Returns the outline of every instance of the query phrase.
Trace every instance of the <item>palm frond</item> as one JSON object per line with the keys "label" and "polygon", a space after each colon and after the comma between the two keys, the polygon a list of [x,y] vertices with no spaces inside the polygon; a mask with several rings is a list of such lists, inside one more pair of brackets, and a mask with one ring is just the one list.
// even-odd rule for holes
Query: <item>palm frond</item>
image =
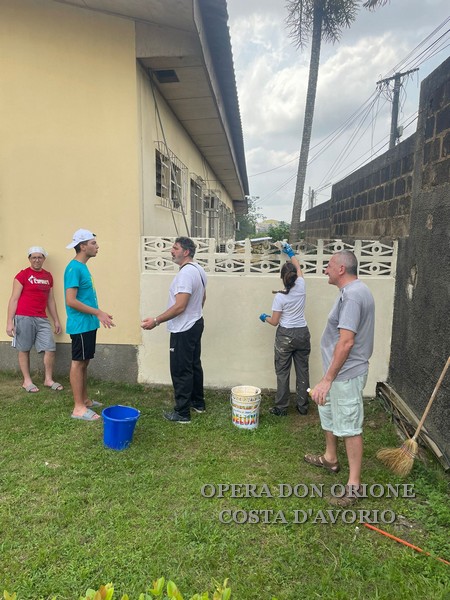
{"label": "palm frond", "polygon": [[371,10],[375,10],[378,6],[382,6],[391,1],[389,0],[367,0],[367,1],[363,3],[363,7],[368,9]]}
{"label": "palm frond", "polygon": [[287,28],[289,29],[289,37],[294,40],[296,47],[301,48],[307,44],[310,39],[313,25],[314,0],[287,0],[286,6],[288,14],[286,21]]}

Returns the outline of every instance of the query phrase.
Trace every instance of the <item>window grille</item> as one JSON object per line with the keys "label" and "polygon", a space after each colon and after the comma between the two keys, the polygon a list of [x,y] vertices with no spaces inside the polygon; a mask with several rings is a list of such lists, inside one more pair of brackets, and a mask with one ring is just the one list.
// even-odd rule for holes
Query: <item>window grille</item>
{"label": "window grille", "polygon": [[190,183],[191,213],[191,233],[193,237],[205,237],[207,233],[207,220],[205,208],[204,188],[199,178],[191,179]]}
{"label": "window grille", "polygon": [[219,219],[211,213],[211,214],[208,215],[208,236],[209,238],[213,238],[217,240],[219,239]]}
{"label": "window grille", "polygon": [[181,212],[186,212],[187,180],[187,167],[161,142],[157,142],[155,154],[156,190],[156,195],[159,199],[159,205]]}
{"label": "window grille", "polygon": [[219,235],[219,217],[220,195],[221,194],[220,190],[210,189],[205,189],[203,195],[205,210],[207,217],[207,232],[208,237],[218,239]]}

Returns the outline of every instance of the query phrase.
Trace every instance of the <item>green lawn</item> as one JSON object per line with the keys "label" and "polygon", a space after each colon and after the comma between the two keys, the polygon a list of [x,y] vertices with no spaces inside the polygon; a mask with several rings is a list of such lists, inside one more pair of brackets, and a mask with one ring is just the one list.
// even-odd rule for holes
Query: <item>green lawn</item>
{"label": "green lawn", "polygon": [[[450,599],[450,566],[406,547],[355,522],[347,524],[324,497],[278,497],[279,484],[323,485],[326,492],[335,483],[346,483],[347,464],[343,450],[341,456],[342,472],[336,476],[303,463],[304,452],[321,452],[323,439],[315,406],[305,418],[292,411],[286,419],[267,415],[272,396],[264,393],[259,428],[249,431],[232,425],[229,390],[207,392],[208,414],[193,415],[190,426],[163,421],[162,410],[172,407],[172,389],[90,382],[91,396],[107,405],[120,404],[132,405],[142,411],[131,446],[121,453],[103,447],[103,423],[87,423],[69,419],[72,403],[67,379],[61,379],[67,390],[58,394],[46,389],[34,395],[22,392],[17,374],[0,375],[1,448],[0,453],[0,591],[18,592],[18,600],[77,599],[87,588],[113,581],[118,599],[126,592],[134,600],[160,575],[175,580],[186,599],[195,593],[212,589],[212,578],[222,581],[228,576],[233,599],[244,600],[350,599]],[[417,498],[370,498],[351,508],[394,512],[397,520],[392,524],[381,523],[377,526],[450,562],[448,478],[430,458],[426,464],[416,459],[411,475],[405,481],[391,474],[374,456],[381,446],[397,447],[401,444],[377,398],[366,402],[364,481],[369,484],[413,484]],[[256,484],[256,491],[269,488],[274,498],[232,498],[228,491],[223,498],[202,496],[203,485],[208,494],[220,484]],[[221,524],[219,514],[223,510],[234,511],[241,520],[248,510],[273,511],[279,522]],[[308,516],[306,523],[295,523],[295,514]],[[322,523],[334,517],[337,523]]]}

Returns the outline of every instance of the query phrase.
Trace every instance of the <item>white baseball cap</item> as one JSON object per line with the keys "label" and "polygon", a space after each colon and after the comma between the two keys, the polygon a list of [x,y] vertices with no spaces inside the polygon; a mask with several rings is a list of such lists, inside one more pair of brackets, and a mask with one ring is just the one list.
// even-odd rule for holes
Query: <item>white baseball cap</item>
{"label": "white baseball cap", "polygon": [[74,247],[83,242],[85,242],[95,238],[97,236],[90,231],[86,229],[78,229],[73,236],[72,242],[65,247],[68,249],[74,248]]}
{"label": "white baseball cap", "polygon": [[37,246],[33,246],[28,249],[28,253],[27,256],[29,257],[31,254],[36,253],[40,253],[46,258],[48,255],[46,251],[43,247]]}

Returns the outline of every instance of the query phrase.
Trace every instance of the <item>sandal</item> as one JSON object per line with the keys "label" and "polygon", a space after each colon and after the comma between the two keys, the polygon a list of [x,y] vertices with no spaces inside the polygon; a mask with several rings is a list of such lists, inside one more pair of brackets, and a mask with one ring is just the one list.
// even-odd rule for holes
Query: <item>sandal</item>
{"label": "sandal", "polygon": [[82,415],[74,415],[72,412],[71,416],[73,419],[77,419],[85,421],[95,421],[100,420],[100,416],[92,410],[88,408]]}
{"label": "sandal", "polygon": [[33,383],[27,386],[22,386],[23,389],[28,393],[35,393],[39,392],[39,388],[34,384]]}
{"label": "sandal", "polygon": [[[103,403],[100,402],[95,400],[90,400],[91,404],[86,404],[86,407],[89,408],[94,407],[98,407],[103,406]],[[88,401],[89,403],[89,400]]]}
{"label": "sandal", "polygon": [[344,495],[340,496],[332,496],[328,499],[330,504],[342,508],[346,508],[355,504],[363,496],[363,486],[358,486],[360,487],[346,485]]}
{"label": "sandal", "polygon": [[304,461],[315,466],[324,468],[332,473],[338,473],[340,470],[340,466],[339,462],[331,463],[326,460],[323,455],[308,454],[304,456]]}
{"label": "sandal", "polygon": [[46,387],[54,391],[61,391],[65,388],[58,382],[54,382],[50,385],[46,385],[43,387]]}

